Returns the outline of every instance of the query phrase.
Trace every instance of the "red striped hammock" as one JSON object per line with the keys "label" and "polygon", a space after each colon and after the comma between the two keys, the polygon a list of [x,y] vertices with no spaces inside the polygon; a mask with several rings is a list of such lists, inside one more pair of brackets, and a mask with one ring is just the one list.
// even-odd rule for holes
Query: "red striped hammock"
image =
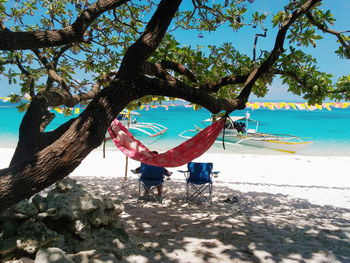
{"label": "red striped hammock", "polygon": [[183,165],[204,154],[212,145],[222,129],[223,129],[225,123],[225,119],[220,119],[201,131],[193,137],[182,143],[174,148],[159,154],[154,153],[133,136],[130,132],[122,123],[117,120],[113,121],[108,131],[116,146],[127,156],[135,160],[151,165],[162,167],[175,167]]}

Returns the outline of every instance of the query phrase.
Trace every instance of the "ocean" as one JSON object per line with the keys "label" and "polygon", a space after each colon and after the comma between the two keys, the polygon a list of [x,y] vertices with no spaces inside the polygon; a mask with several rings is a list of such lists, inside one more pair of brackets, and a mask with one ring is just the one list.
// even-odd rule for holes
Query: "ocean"
{"label": "ocean", "polygon": [[[243,115],[248,111],[253,119],[259,121],[259,126],[258,130],[262,132],[280,134],[289,134],[299,136],[305,141],[312,141],[312,143],[297,153],[302,155],[339,156],[350,156],[350,108],[342,109],[334,109],[330,111],[326,110],[313,110],[315,111],[289,109],[273,110],[266,109],[235,111],[230,115]],[[183,106],[169,107],[168,108],[160,107],[148,110],[142,110],[136,111],[141,114],[136,118],[140,122],[156,122],[169,128],[165,134],[151,138],[144,134],[133,130],[134,135],[152,150],[165,151],[179,144],[185,140],[179,136],[181,132],[188,129],[192,129],[196,126],[203,127],[203,123],[201,121],[210,117],[210,113],[204,109],[196,111],[191,108],[187,108]],[[0,102],[0,147],[15,147],[17,142],[19,126],[24,113],[20,113],[11,104],[4,102]],[[220,142],[211,147],[211,151],[227,153],[247,153],[277,155],[288,154],[270,149],[241,145],[225,145],[225,151]],[[48,128],[50,130],[55,128],[70,118],[56,112],[56,117]],[[112,142],[107,142],[107,148],[115,148]]]}

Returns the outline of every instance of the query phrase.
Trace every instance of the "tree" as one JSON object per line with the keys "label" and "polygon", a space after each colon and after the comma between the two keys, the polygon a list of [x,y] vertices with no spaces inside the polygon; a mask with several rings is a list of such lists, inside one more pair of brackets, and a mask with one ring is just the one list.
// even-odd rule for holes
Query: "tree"
{"label": "tree", "polygon": [[[12,8],[0,0],[0,73],[11,82],[20,82],[21,94],[10,95],[13,102],[22,102],[18,109],[26,111],[20,126],[18,145],[8,168],[0,170],[0,209],[4,209],[15,203],[36,193],[63,178],[73,171],[92,150],[100,145],[110,124],[120,111],[126,107],[133,108],[156,97],[160,102],[164,97],[181,98],[206,108],[213,113],[243,109],[250,95],[264,96],[274,76],[279,75],[293,93],[301,95],[311,104],[320,102],[327,97],[338,100],[350,98],[350,76],[344,76],[333,85],[330,74],[318,71],[315,59],[301,50],[301,46],[316,45],[317,40],[322,37],[315,32],[320,31],[334,35],[340,44],[336,54],[343,58],[350,58],[350,37],[329,27],[335,21],[330,12],[321,10],[322,0],[291,1],[284,9],[272,16],[272,25],[278,29],[274,45],[270,51],[262,51],[259,57],[255,56],[258,38],[266,36],[268,14],[253,13],[250,21],[245,16],[253,0],[201,1],[162,0],[158,1],[102,0],[90,4],[87,0],[32,0],[28,1],[16,1],[16,6]],[[252,27],[264,33],[256,34],[253,59],[240,53],[229,42],[219,46],[211,46],[206,50],[180,45],[171,33],[181,30],[213,31],[228,25],[234,33],[242,27]],[[79,116],[68,121],[49,133],[45,129],[55,116],[47,107],[62,106],[67,107],[65,111],[79,103],[87,103],[87,108]],[[290,47],[285,47],[286,38]]]}

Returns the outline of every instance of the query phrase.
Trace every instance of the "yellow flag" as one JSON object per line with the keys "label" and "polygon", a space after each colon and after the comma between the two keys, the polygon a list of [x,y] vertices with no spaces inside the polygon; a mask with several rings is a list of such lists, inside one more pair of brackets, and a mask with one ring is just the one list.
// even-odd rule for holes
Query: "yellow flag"
{"label": "yellow flag", "polygon": [[322,105],[318,104],[315,105],[315,106],[317,109],[322,110]]}
{"label": "yellow flag", "polygon": [[297,108],[295,104],[296,103],[288,103],[292,108],[296,110]]}
{"label": "yellow flag", "polygon": [[332,110],[330,106],[333,104],[329,103],[323,103],[322,106],[328,110],[331,111]]}
{"label": "yellow flag", "polygon": [[55,107],[53,108],[56,112],[61,113],[62,113],[62,109],[58,108],[60,107]]}
{"label": "yellow flag", "polygon": [[0,99],[4,101],[5,102],[9,101],[11,99],[8,97],[0,97]]}

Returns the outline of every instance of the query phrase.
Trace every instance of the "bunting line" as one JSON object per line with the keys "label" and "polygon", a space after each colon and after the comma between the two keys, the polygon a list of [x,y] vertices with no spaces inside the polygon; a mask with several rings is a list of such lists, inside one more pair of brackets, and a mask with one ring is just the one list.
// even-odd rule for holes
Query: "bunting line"
{"label": "bunting line", "polygon": [[[339,109],[344,109],[350,107],[350,102],[334,102],[311,105],[307,103],[285,102],[246,102],[246,108],[253,110],[257,110],[263,108],[271,110],[279,110],[283,109],[288,110],[292,109],[295,110],[309,110],[309,111],[326,109],[326,110],[330,111],[334,108]],[[195,108],[196,106],[191,104],[183,103],[176,103],[172,102],[166,105],[160,104],[161,105],[148,104],[144,104],[139,107],[139,110],[143,110],[147,111],[151,109],[155,109],[161,107],[167,110],[171,107],[176,107],[180,106],[188,108]],[[75,107],[70,109],[73,114],[79,114],[85,107]],[[63,107],[54,107],[52,109],[59,113],[63,113]],[[0,97],[3,102],[7,102],[10,101],[10,97]]]}

